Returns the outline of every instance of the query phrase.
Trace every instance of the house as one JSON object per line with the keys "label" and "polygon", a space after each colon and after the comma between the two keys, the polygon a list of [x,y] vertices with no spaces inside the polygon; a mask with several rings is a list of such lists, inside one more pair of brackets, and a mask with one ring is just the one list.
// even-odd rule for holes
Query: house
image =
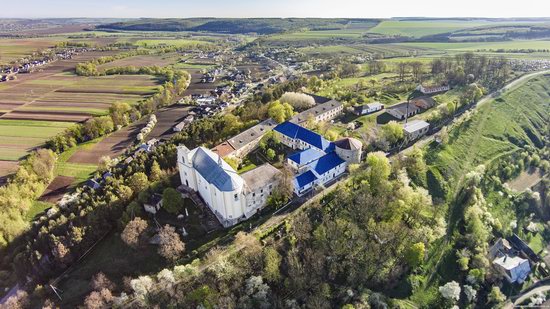
{"label": "house", "polygon": [[109,171],[105,172],[102,176],[102,178],[105,182],[107,179],[107,178],[111,177],[114,175],[110,172]]}
{"label": "house", "polygon": [[378,102],[374,102],[376,103],[371,103],[363,105],[355,106],[354,108],[354,112],[355,114],[360,116],[370,114],[381,110],[384,109],[384,105]]}
{"label": "house", "polygon": [[155,193],[147,203],[144,203],[144,209],[146,212],[155,215],[162,206],[163,202],[162,200],[162,196],[159,194]]}
{"label": "house", "polygon": [[344,107],[342,103],[335,100],[330,100],[322,104],[318,104],[311,108],[294,116],[290,121],[297,124],[302,124],[306,123],[310,119],[316,122],[323,122],[332,120],[342,113]]}
{"label": "house", "polygon": [[429,129],[430,124],[422,120],[413,120],[404,124],[403,123],[403,127],[405,138],[405,140],[408,142],[415,140],[419,138],[427,133]]}
{"label": "house", "polygon": [[529,275],[531,271],[529,261],[518,256],[512,256],[507,254],[503,254],[498,257],[492,262],[494,267],[506,278],[509,283],[523,283]]}
{"label": "house", "polygon": [[415,89],[426,95],[431,95],[448,91],[449,89],[450,91],[450,87],[446,85],[441,86],[429,87],[425,87],[422,85],[420,85]]}
{"label": "house", "polygon": [[[268,166],[261,166],[244,174],[240,175],[216,153],[204,147],[200,147],[190,150],[183,145],[177,147],[177,159],[181,182],[185,186],[197,192],[225,228],[248,218],[264,206],[268,195],[276,184],[278,177],[273,168]],[[260,197],[255,196],[260,193]]]}
{"label": "house", "polygon": [[423,97],[419,97],[412,100],[411,101],[414,105],[425,110],[429,109],[435,106],[436,104],[435,100],[432,98],[428,96],[421,96]]}
{"label": "house", "polygon": [[[277,124],[273,119],[267,119],[235,136],[222,144],[220,150],[218,147],[214,148],[222,157],[227,157],[229,156],[237,158],[244,158],[251,152],[257,148],[263,136],[274,128]],[[227,144],[231,147],[226,147]]]}
{"label": "house", "polygon": [[97,181],[93,179],[90,179],[85,182],[85,186],[86,186],[94,190],[99,189],[101,186]]}
{"label": "house", "polygon": [[386,112],[399,120],[403,120],[406,118],[412,117],[413,116],[420,112],[421,112],[421,108],[412,103],[407,102],[403,102],[392,106],[387,108],[386,107]]}

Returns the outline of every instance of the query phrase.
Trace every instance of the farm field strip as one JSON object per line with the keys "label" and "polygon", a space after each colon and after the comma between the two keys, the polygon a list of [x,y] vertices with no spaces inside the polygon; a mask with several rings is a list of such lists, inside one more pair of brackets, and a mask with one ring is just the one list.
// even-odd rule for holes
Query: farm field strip
{"label": "farm field strip", "polygon": [[397,35],[415,37],[419,37],[443,33],[489,25],[497,25],[500,23],[492,22],[481,22],[450,20],[428,20],[410,21],[388,20],[382,22],[368,32],[389,35]]}

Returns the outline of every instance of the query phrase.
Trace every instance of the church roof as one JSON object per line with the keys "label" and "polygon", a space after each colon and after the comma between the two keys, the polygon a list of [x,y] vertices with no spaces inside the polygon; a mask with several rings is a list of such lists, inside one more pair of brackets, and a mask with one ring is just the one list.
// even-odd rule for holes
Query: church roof
{"label": "church roof", "polygon": [[207,181],[212,184],[221,191],[233,191],[243,186],[243,180],[232,167],[223,160],[219,155],[204,147],[199,147],[194,150],[194,153],[192,157],[192,164],[196,171]]}

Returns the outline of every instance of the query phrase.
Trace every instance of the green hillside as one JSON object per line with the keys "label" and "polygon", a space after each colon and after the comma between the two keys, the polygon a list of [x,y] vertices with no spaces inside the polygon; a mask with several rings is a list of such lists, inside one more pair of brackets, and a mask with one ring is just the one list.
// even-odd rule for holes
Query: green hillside
{"label": "green hillside", "polygon": [[464,172],[470,171],[480,164],[486,164],[499,157],[517,150],[526,145],[541,147],[543,134],[547,132],[550,119],[550,75],[546,74],[529,80],[520,86],[505,93],[499,97],[483,105],[467,120],[450,132],[448,144],[441,149],[431,149],[428,153],[427,162],[444,175],[446,179],[458,180]]}

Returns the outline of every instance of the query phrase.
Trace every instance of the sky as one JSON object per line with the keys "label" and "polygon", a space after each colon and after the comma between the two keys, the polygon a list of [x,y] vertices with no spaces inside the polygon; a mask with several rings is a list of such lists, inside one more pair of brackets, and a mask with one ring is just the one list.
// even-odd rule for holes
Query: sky
{"label": "sky", "polygon": [[550,0],[391,0],[229,0],[72,0],[26,0],[22,2],[11,0],[0,0],[0,17],[7,18],[84,17],[111,17],[126,18],[149,17],[172,17],[176,18],[197,17],[338,17],[361,18],[416,17],[550,17]]}

